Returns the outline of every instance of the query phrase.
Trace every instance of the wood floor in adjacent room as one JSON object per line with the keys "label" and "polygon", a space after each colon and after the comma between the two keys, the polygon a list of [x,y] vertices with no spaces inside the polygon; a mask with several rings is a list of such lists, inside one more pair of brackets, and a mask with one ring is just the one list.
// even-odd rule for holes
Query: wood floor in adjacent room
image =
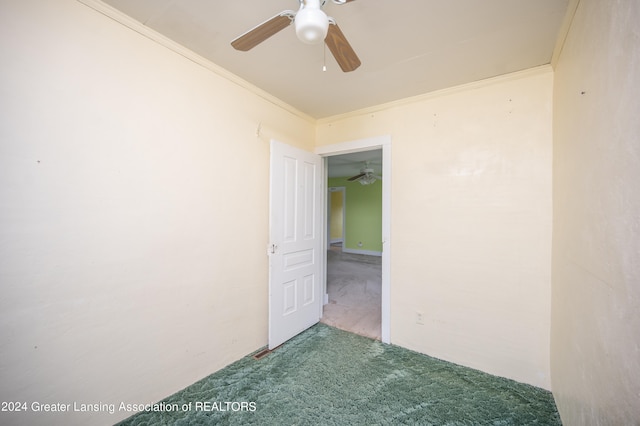
{"label": "wood floor in adjacent room", "polygon": [[340,246],[332,246],[327,255],[327,288],[329,303],[325,305],[321,322],[334,327],[378,340],[381,338],[381,257],[348,253],[343,253]]}

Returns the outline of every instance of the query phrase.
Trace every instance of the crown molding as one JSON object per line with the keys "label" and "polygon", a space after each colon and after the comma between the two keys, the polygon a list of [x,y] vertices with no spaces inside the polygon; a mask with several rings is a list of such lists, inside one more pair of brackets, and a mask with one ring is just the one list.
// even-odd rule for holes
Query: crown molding
{"label": "crown molding", "polygon": [[111,6],[99,0],[75,0],[80,3],[145,37],[191,61],[199,65],[221,77],[251,92],[274,105],[281,108],[298,117],[314,124],[316,123],[316,119],[286,103],[278,98],[250,83],[216,64],[157,32]]}
{"label": "crown molding", "polygon": [[357,110],[350,112],[333,116],[322,118],[317,121],[318,125],[325,124],[358,116],[375,113],[399,107],[410,105],[432,99],[481,88],[497,84],[543,74],[553,73],[553,69],[549,63],[544,65],[497,76],[443,89],[434,91],[419,95],[405,98],[399,100],[381,104],[375,106]]}
{"label": "crown molding", "polygon": [[566,13],[560,28],[558,34],[551,61],[551,66],[555,69],[565,43],[578,7],[580,3],[580,0],[570,0],[567,9]]}

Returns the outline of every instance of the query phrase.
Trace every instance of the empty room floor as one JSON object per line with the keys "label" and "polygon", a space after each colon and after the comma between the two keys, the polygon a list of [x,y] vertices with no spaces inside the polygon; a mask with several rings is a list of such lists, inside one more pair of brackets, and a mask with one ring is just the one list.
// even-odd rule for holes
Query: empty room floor
{"label": "empty room floor", "polygon": [[342,252],[340,247],[332,246],[327,255],[327,289],[329,301],[324,307],[323,315],[321,322],[337,328],[375,339],[380,340],[381,336],[381,257],[347,253]]}
{"label": "empty room floor", "polygon": [[127,419],[118,426],[179,425],[400,425],[495,425],[508,426],[537,425],[560,426],[561,422],[551,392],[443,361],[396,346],[390,345],[322,324],[317,324],[288,341],[272,352],[257,359],[249,355],[163,400],[165,406],[177,408],[162,411],[146,410]]}

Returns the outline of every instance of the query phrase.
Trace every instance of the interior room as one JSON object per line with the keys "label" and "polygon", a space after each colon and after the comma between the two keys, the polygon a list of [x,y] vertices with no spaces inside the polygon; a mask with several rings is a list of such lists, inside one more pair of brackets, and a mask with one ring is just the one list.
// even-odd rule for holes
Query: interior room
{"label": "interior room", "polygon": [[[269,345],[270,261],[272,140],[320,159],[378,148],[384,151],[383,193],[382,238],[369,247],[365,239],[343,240],[343,248],[381,252],[381,348],[398,347],[550,391],[564,425],[637,424],[640,420],[640,216],[640,98],[635,94],[640,86],[640,3],[634,0],[504,0],[447,2],[430,0],[318,2],[330,17],[326,44],[308,45],[298,40],[292,24],[245,52],[233,47],[231,41],[283,10],[273,24],[290,23],[299,7],[298,1],[240,2],[88,0],[0,1],[0,241],[0,401],[27,403],[156,402]],[[95,410],[49,413],[13,410],[0,412],[0,424],[114,424],[132,413]]]}
{"label": "interior room", "polygon": [[327,231],[329,247],[327,253],[327,302],[323,309],[321,321],[326,324],[378,340],[382,338],[381,325],[382,305],[382,187],[382,150],[378,149],[328,157]]}

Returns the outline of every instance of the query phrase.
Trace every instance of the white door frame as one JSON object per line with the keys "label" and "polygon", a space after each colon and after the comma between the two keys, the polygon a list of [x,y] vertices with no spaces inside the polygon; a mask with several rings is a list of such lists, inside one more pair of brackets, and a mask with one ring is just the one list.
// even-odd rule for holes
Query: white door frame
{"label": "white door frame", "polygon": [[[382,240],[383,246],[382,257],[381,322],[381,340],[385,343],[391,343],[390,328],[390,287],[391,283],[390,266],[391,242],[391,216],[391,135],[385,135],[376,137],[362,139],[317,147],[314,152],[324,158],[323,199],[324,204],[323,209],[325,216],[327,213],[327,202],[328,186],[327,179],[328,161],[326,157],[349,153],[382,149],[383,158],[382,175]],[[328,241],[324,241],[324,255],[321,260],[322,261],[321,270],[325,304],[327,300],[326,279],[326,267],[327,263],[326,254],[328,247]],[[323,226],[327,227],[327,217],[323,221]],[[325,239],[328,234],[325,228]]]}

